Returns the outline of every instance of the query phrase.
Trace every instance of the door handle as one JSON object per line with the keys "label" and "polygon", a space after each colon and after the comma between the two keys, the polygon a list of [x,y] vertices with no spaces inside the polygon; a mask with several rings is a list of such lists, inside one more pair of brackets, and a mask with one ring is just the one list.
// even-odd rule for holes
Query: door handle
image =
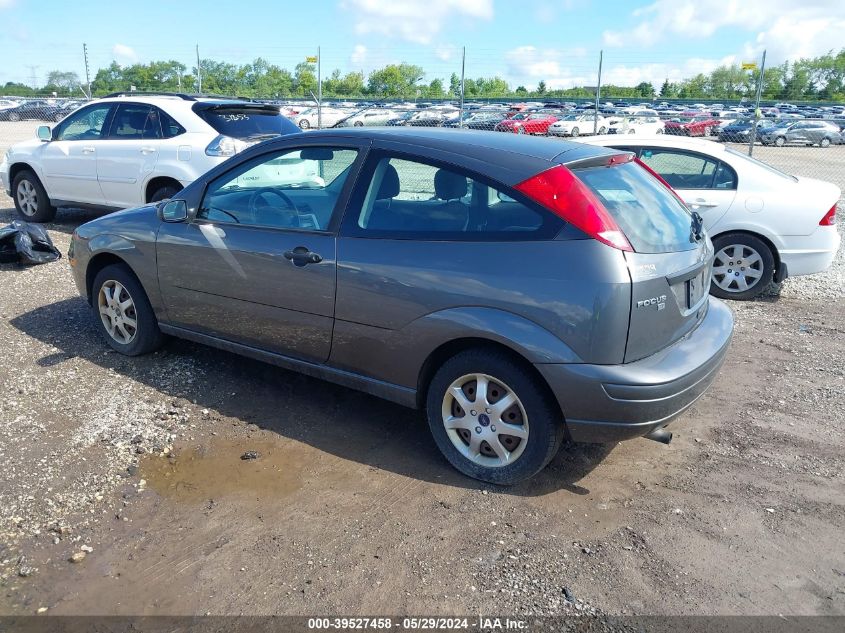
{"label": "door handle", "polygon": [[88,146],[90,147],[84,147],[82,148],[82,152],[85,154],[90,154],[95,152],[95,149],[96,148]]}
{"label": "door handle", "polygon": [[701,198],[694,200],[691,204],[692,207],[697,207],[710,208],[718,206],[718,203],[714,202]]}
{"label": "door handle", "polygon": [[299,267],[302,267],[308,264],[314,264],[319,263],[323,260],[322,256],[314,252],[303,246],[299,246],[291,250],[285,251],[283,254],[285,258],[289,260],[295,265]]}
{"label": "door handle", "polygon": [[147,155],[145,154],[150,154],[156,152],[156,148],[152,147],[142,147],[140,150],[141,153]]}

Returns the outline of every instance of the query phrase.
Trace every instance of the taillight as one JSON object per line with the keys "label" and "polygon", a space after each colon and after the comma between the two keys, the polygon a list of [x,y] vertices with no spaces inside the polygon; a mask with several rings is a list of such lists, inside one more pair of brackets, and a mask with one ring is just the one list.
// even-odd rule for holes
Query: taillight
{"label": "taillight", "polygon": [[540,173],[516,185],[515,189],[553,212],[561,218],[577,227],[593,238],[607,245],[625,251],[633,251],[630,243],[609,212],[588,187],[577,178],[572,172],[561,164]]}
{"label": "taillight", "polygon": [[836,222],[836,214],[837,206],[835,203],[820,221],[819,224],[821,226],[835,226]]}

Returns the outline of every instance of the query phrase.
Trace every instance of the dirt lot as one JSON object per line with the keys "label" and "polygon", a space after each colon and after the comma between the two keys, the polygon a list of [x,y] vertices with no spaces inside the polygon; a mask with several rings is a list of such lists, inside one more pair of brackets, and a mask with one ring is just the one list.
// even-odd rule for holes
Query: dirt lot
{"label": "dirt lot", "polygon": [[[428,614],[597,612],[611,614],[845,614],[845,298],[845,257],[841,251],[833,270],[816,278],[788,280],[779,296],[733,306],[738,325],[729,358],[714,386],[673,428],[676,440],[668,447],[642,439],[616,445],[566,446],[548,469],[531,482],[505,490],[458,476],[438,454],[421,415],[361,394],[198,345],[174,341],[152,356],[131,360],[110,352],[95,334],[88,308],[75,292],[66,260],[32,269],[0,266],[0,614],[31,614],[43,608],[55,614]],[[768,149],[792,171],[814,176],[819,149]],[[93,215],[65,210],[48,229],[64,253],[72,230]],[[845,147],[825,151],[825,166],[845,189]],[[0,224],[9,221],[11,200],[0,196]],[[246,451],[257,451],[258,460],[241,460]]]}

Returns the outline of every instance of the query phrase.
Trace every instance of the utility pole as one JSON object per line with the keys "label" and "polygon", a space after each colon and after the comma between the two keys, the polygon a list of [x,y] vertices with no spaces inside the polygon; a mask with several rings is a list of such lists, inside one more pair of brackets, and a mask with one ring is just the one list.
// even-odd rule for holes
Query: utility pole
{"label": "utility pole", "polygon": [[318,119],[317,121],[318,125],[318,129],[322,129],[322,92],[321,69],[321,51],[319,45],[317,51],[318,53],[317,58],[318,92],[317,96],[318,106]]}
{"label": "utility pole", "polygon": [[85,71],[87,87],[87,96],[88,100],[91,100],[91,85],[90,78],[89,63],[87,49],[87,44],[83,42],[83,51],[84,55]]}
{"label": "utility pole", "polygon": [[202,95],[202,80],[200,62],[200,58],[198,44],[196,46],[197,70],[197,78],[198,88],[197,93]]}
{"label": "utility pole", "polygon": [[38,80],[36,72],[39,67],[38,65],[27,65],[26,67],[30,69],[30,84],[33,90],[37,90],[37,80]]}
{"label": "utility pole", "polygon": [[766,55],[766,50],[764,50],[762,56],[755,101],[755,111],[754,124],[751,131],[748,155],[752,156],[754,146],[756,138],[757,124],[760,117],[760,112],[759,108],[761,96],[764,75]]}
{"label": "utility pole", "polygon": [[598,69],[596,93],[595,102],[594,121],[594,125],[593,134],[597,134],[599,105],[600,99],[601,80],[603,56],[603,50],[600,50],[599,64]]}
{"label": "utility pole", "polygon": [[461,81],[460,98],[459,121],[459,127],[463,128],[464,101],[465,93],[465,57],[466,49],[465,45],[462,49],[462,64]]}

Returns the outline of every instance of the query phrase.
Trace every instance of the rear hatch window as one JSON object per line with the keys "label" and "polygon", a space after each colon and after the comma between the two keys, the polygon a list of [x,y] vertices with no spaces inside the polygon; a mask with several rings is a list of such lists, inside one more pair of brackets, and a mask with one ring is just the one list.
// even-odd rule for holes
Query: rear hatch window
{"label": "rear hatch window", "polygon": [[635,161],[611,167],[597,167],[575,170],[576,174],[595,194],[613,217],[628,239],[635,252],[624,252],[632,282],[629,328],[624,362],[639,360],[657,352],[677,341],[697,327],[707,312],[711,265],[713,254],[712,245],[703,235],[692,215],[667,187]]}
{"label": "rear hatch window", "polygon": [[242,140],[255,140],[299,131],[297,127],[281,114],[277,108],[270,106],[264,107],[260,106],[218,105],[210,106],[203,104],[197,104],[193,109],[200,117],[221,135]]}
{"label": "rear hatch window", "polygon": [[642,167],[633,162],[609,168],[603,166],[577,170],[576,174],[597,196],[625,234],[634,250],[639,253],[663,253],[697,249],[697,244],[693,236],[691,214],[663,184],[648,175]]}

